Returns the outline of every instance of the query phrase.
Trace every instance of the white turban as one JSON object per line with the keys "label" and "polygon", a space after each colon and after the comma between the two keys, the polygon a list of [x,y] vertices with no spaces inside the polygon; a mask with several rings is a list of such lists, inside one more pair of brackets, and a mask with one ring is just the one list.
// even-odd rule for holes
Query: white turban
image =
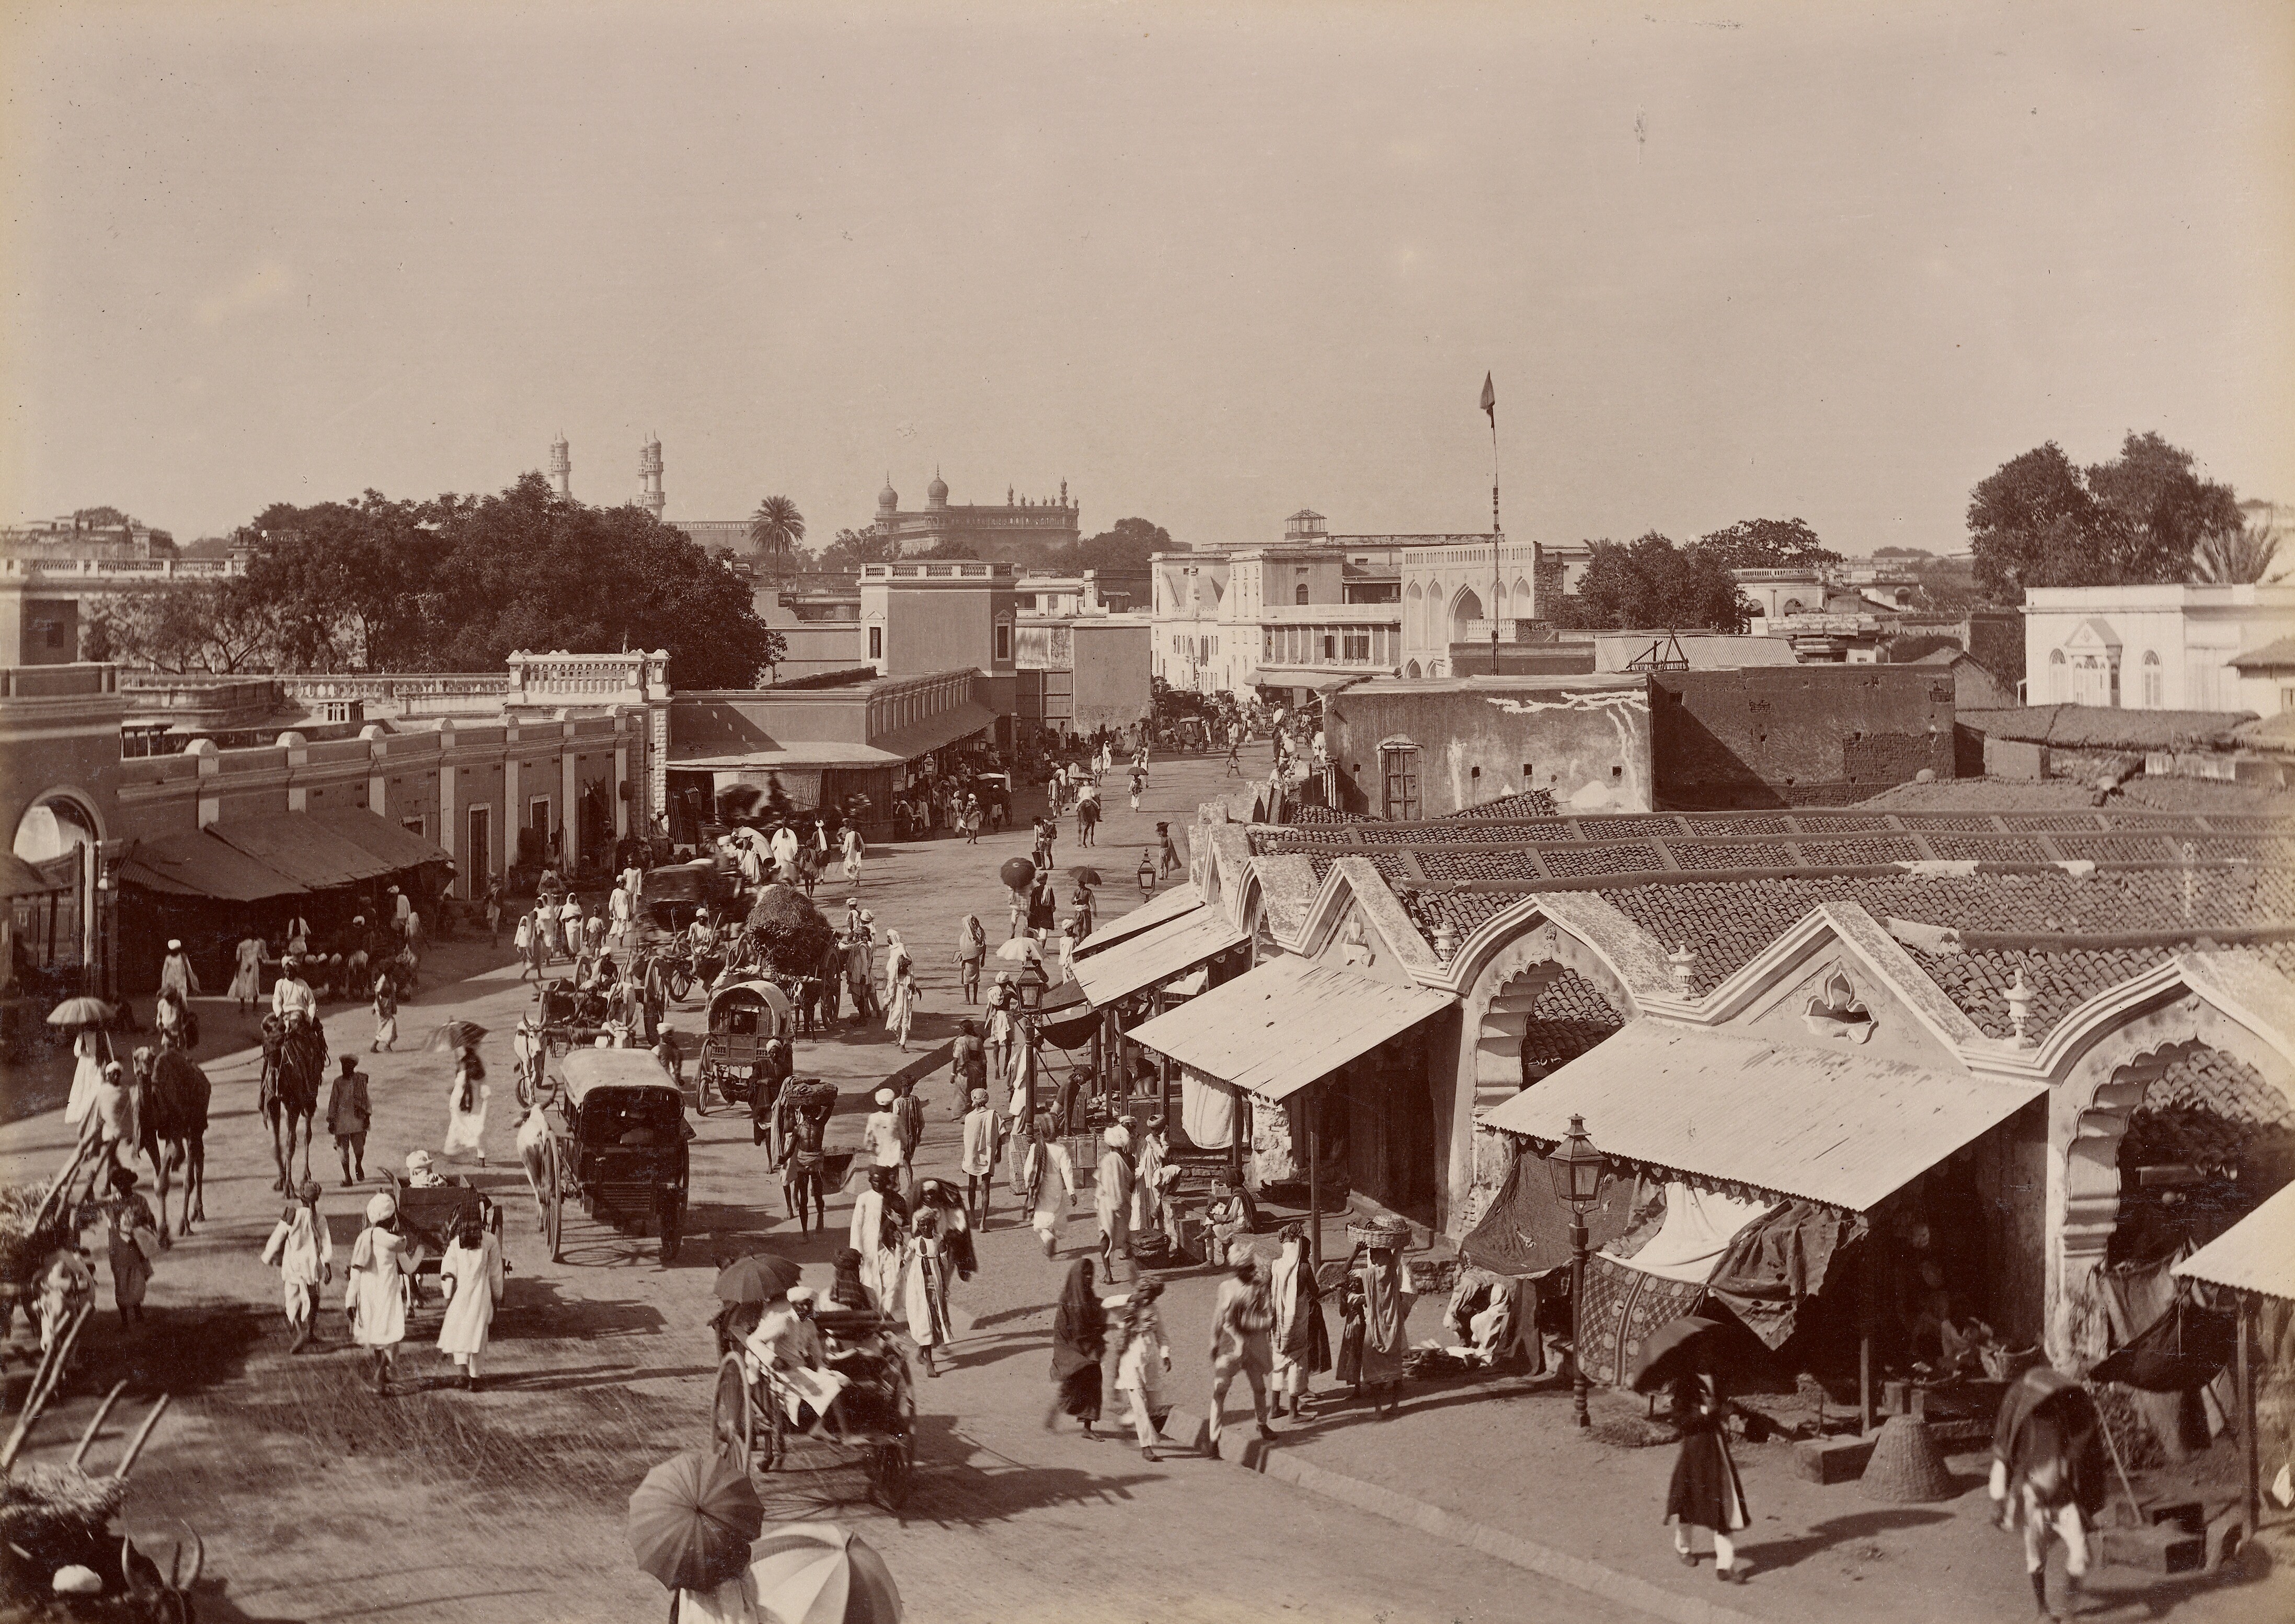
{"label": "white turban", "polygon": [[386,1193],[380,1193],[372,1197],[366,1207],[366,1217],[369,1224],[380,1224],[396,1215],[396,1203],[392,1196]]}
{"label": "white turban", "polygon": [[894,1092],[890,1087],[879,1089],[874,1096],[874,1102],[880,1106],[889,1106],[896,1098]]}
{"label": "white turban", "polygon": [[1120,1123],[1107,1128],[1103,1134],[1104,1142],[1110,1147],[1120,1149],[1128,1148],[1131,1138],[1129,1133]]}

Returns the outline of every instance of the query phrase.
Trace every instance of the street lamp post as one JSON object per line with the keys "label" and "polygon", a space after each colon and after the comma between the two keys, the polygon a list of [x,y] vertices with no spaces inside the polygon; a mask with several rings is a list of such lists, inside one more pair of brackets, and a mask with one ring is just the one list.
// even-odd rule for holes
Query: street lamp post
{"label": "street lamp post", "polygon": [[1587,1134],[1581,1115],[1572,1114],[1568,1134],[1548,1159],[1548,1168],[1557,1197],[1571,1209],[1572,1326],[1572,1388],[1576,1424],[1582,1429],[1590,1425],[1588,1406],[1589,1383],[1583,1362],[1585,1275],[1588,1253],[1587,1216],[1598,1203],[1600,1180],[1605,1162]]}
{"label": "street lamp post", "polygon": [[1035,1115],[1034,1090],[1036,1077],[1038,1026],[1043,998],[1049,980],[1037,958],[1030,956],[1015,981],[1021,1006],[1020,1028],[1024,1051],[1023,1089],[1024,1121],[1033,1122]]}

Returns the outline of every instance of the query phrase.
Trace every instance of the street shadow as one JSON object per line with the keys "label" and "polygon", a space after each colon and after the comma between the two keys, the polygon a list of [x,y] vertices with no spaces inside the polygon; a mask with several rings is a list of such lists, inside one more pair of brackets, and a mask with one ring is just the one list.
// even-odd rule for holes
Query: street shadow
{"label": "street shadow", "polygon": [[1892,1531],[1920,1528],[1954,1520],[1950,1512],[1901,1509],[1863,1512],[1829,1520],[1797,1538],[1741,1546],[1754,1572],[1787,1569],[1844,1544]]}
{"label": "street shadow", "polygon": [[190,1588],[194,1616],[211,1624],[312,1624],[308,1614],[245,1611],[229,1594],[227,1579],[209,1574]]}
{"label": "street shadow", "polygon": [[641,1301],[564,1296],[557,1282],[514,1273],[507,1284],[504,1300],[494,1320],[491,1335],[494,1341],[556,1340],[589,1341],[608,1336],[651,1334],[666,1329],[668,1322],[658,1310]]}
{"label": "street shadow", "polygon": [[[952,1417],[919,1416],[916,1433],[918,1472],[913,1496],[898,1514],[902,1521],[924,1521],[943,1527],[977,1529],[1052,1508],[1116,1506],[1131,1501],[1135,1485],[1157,1480],[1158,1473],[1145,1472],[1098,1473],[1087,1471],[1022,1464],[998,1455],[958,1431]],[[1118,1457],[1138,1459],[1128,1449]]]}
{"label": "street shadow", "polygon": [[602,1386],[625,1387],[638,1381],[687,1378],[714,1375],[715,1366],[698,1365],[659,1367],[590,1367],[573,1371],[548,1370],[526,1373],[488,1371],[485,1377],[485,1391],[523,1393],[560,1392]]}
{"label": "street shadow", "polygon": [[1051,1310],[1058,1305],[1050,1302],[1013,1308],[978,1317],[972,1321],[972,1328],[976,1331]]}

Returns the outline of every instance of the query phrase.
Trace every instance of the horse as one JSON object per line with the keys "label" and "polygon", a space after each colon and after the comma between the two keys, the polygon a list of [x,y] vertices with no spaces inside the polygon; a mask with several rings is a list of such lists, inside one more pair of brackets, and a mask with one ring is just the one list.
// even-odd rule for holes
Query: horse
{"label": "horse", "polygon": [[182,1050],[163,1048],[154,1058],[147,1049],[138,1049],[135,1057],[139,1147],[152,1166],[158,1198],[159,1233],[163,1247],[170,1245],[167,1205],[171,1171],[183,1169],[183,1205],[176,1234],[190,1236],[193,1220],[204,1221],[204,1135],[208,1125],[212,1088],[203,1071]]}
{"label": "horse", "polygon": [[296,1187],[290,1176],[297,1138],[301,1140],[305,1179],[309,1179],[312,1131],[328,1049],[323,1032],[314,1018],[306,1016],[283,1022],[275,1015],[265,1016],[262,1024],[263,1063],[260,1098],[262,1112],[272,1128],[278,1175],[273,1188],[282,1192]]}

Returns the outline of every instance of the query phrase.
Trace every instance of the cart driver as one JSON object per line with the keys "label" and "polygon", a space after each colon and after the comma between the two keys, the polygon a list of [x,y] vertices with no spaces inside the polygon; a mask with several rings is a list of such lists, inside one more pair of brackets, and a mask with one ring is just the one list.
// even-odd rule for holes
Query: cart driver
{"label": "cart driver", "polygon": [[[762,1375],[792,1425],[802,1432],[830,1417],[836,1399],[850,1379],[826,1364],[820,1330],[811,1318],[813,1293],[801,1285],[764,1305],[756,1326],[744,1341],[745,1365],[754,1381]],[[832,1423],[825,1428],[833,1437],[837,1430]]]}

